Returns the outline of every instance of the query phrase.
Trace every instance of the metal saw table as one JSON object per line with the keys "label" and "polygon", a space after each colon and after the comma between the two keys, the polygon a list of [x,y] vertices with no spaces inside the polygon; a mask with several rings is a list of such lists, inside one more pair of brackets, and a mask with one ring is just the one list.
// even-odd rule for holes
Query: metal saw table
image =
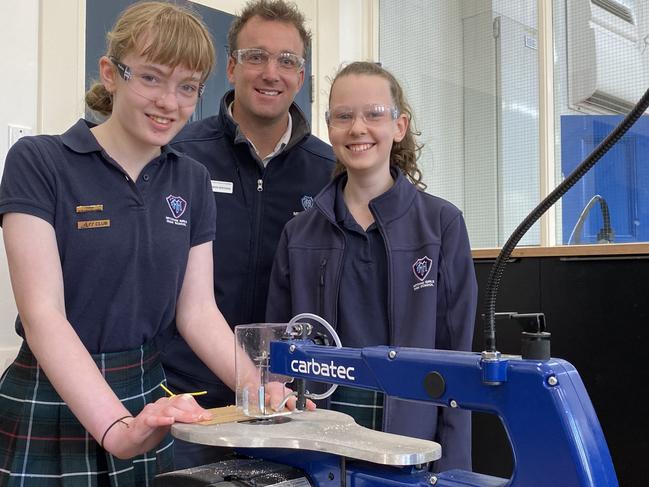
{"label": "metal saw table", "polygon": [[401,466],[418,465],[434,461],[441,457],[441,446],[435,442],[396,435],[368,429],[356,424],[350,416],[339,412],[319,409],[264,419],[206,425],[176,423],[171,428],[172,435],[179,439],[190,442],[215,446],[239,448],[273,448],[307,450],[333,454],[383,465]]}

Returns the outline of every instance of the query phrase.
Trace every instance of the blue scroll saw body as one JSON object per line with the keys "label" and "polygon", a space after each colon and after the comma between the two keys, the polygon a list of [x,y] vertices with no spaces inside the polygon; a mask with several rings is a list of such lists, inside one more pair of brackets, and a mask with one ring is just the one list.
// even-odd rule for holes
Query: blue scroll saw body
{"label": "blue scroll saw body", "polygon": [[377,391],[406,400],[427,401],[443,407],[457,407],[468,410],[495,414],[501,419],[511,444],[514,463],[512,478],[506,479],[458,470],[431,472],[426,468],[408,467],[396,468],[364,463],[342,462],[333,455],[301,451],[299,455],[286,450],[250,450],[254,455],[303,469],[313,484],[322,487],[344,485],[349,487],[384,486],[492,487],[501,486],[524,487],[558,486],[575,487],[612,487],[618,485],[610,454],[600,425],[582,380],[574,367],[566,361],[552,358],[544,361],[526,360],[516,356],[499,356],[486,360],[478,353],[399,348],[382,346],[360,349],[317,346],[304,339],[271,342],[270,372],[308,380],[339,384]]}

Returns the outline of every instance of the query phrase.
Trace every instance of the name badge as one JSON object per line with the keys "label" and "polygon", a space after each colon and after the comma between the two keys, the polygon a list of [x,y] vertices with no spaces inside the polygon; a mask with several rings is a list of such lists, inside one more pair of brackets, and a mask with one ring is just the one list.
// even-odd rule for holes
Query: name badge
{"label": "name badge", "polygon": [[106,219],[105,220],[77,221],[77,229],[86,229],[101,228],[110,227],[110,220]]}
{"label": "name badge", "polygon": [[96,204],[94,205],[87,205],[77,206],[76,209],[76,213],[96,212],[100,212],[103,211],[103,204]]}
{"label": "name badge", "polygon": [[233,183],[231,182],[223,181],[211,180],[212,191],[216,193],[220,193],[233,194]]}

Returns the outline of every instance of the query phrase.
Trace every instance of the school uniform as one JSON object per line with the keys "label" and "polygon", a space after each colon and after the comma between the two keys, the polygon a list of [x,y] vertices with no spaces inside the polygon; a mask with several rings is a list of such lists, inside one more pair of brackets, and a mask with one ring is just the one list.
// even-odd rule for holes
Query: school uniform
{"label": "school uniform", "polygon": [[[16,212],[35,216],[51,224],[55,232],[62,268],[67,318],[111,386],[130,412],[135,416],[147,403],[165,395],[159,386],[164,380],[159,351],[161,341],[171,333],[190,248],[212,240],[215,233],[215,207],[210,188],[209,176],[203,166],[169,147],[163,147],[160,155],[148,163],[135,181],[103,150],[90,131],[92,124],[81,120],[62,135],[26,137],[19,140],[9,151],[0,188],[0,215]],[[105,452],[77,421],[50,384],[25,342],[19,355],[0,380],[0,409],[9,412],[0,416],[0,486],[25,481],[23,485],[98,485],[112,480],[115,484],[133,485],[171,468],[171,438],[167,437],[154,451],[127,461],[120,461]],[[15,331],[24,338],[22,323],[18,316]]]}
{"label": "school uniform", "polygon": [[[319,314],[341,333],[343,346],[360,347],[378,345],[457,350],[471,350],[477,295],[477,286],[466,228],[460,211],[449,202],[419,190],[396,168],[392,168],[394,186],[368,204],[376,222],[364,232],[348,212],[342,195],[347,176],[344,172],[317,195],[312,209],[299,215],[287,224],[281,236],[271,276],[267,305],[267,321],[285,322],[296,314],[307,312]],[[379,407],[379,416],[360,418],[377,423],[383,431],[438,441],[443,445],[443,457],[435,464],[435,470],[471,469],[470,416],[468,412],[396,399],[380,397],[363,405]],[[331,400],[343,406],[360,400],[344,390]]]}
{"label": "school uniform", "polygon": [[[269,275],[280,234],[286,222],[312,205],[313,197],[330,181],[334,166],[334,157],[331,147],[311,134],[308,122],[295,102],[289,108],[290,127],[271,155],[261,159],[254,146],[241,131],[230,112],[235,92],[231,90],[222,97],[219,114],[187,125],[171,143],[174,148],[187,154],[204,165],[210,173],[214,198],[218,209],[217,233],[213,248],[214,278],[214,291],[219,308],[230,326],[264,321]],[[184,391],[206,390],[208,394],[195,398],[203,407],[210,408],[234,404],[234,393],[207,368],[180,336],[176,335],[165,347],[163,354],[164,367],[173,390]],[[213,447],[177,441],[175,455],[178,469],[216,461],[223,455]]]}

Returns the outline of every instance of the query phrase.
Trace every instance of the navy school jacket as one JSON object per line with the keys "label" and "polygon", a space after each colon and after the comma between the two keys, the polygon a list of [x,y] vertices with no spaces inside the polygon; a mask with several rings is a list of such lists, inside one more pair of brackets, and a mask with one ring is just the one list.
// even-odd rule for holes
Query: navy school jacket
{"label": "navy school jacket", "polygon": [[[388,313],[390,346],[456,350],[471,350],[477,298],[477,285],[466,227],[460,211],[449,202],[419,190],[398,171],[394,170],[395,184],[390,190],[370,202],[370,208],[385,242],[388,270]],[[337,178],[315,198],[314,208],[297,216],[286,225],[281,237],[271,275],[266,318],[270,322],[285,322],[298,313],[309,312],[319,314],[336,328],[338,293],[345,243],[343,231],[338,227],[334,213]],[[442,445],[443,457],[433,466],[437,472],[454,468],[471,469],[471,429],[469,412],[448,408],[439,408],[430,404],[387,398],[384,405],[384,431],[436,441]],[[371,334],[371,323],[363,323]]]}
{"label": "navy school jacket", "polygon": [[[234,98],[234,91],[229,91],[222,98],[219,114],[190,124],[183,129],[171,144],[175,149],[187,154],[208,168],[217,209],[216,226],[216,237],[213,243],[214,273],[214,290],[218,306],[231,327],[240,324],[263,322],[264,318],[269,276],[278,240],[285,223],[296,214],[311,206],[315,195],[330,181],[334,165],[334,157],[331,147],[311,134],[308,122],[296,104],[291,105],[292,134],[287,146],[264,167],[250,144],[228,112],[228,107]],[[233,393],[198,358],[180,336],[176,334],[166,346],[162,356],[167,378],[172,390],[184,392],[207,389],[208,395],[196,397],[203,407],[216,407],[234,403]]]}

